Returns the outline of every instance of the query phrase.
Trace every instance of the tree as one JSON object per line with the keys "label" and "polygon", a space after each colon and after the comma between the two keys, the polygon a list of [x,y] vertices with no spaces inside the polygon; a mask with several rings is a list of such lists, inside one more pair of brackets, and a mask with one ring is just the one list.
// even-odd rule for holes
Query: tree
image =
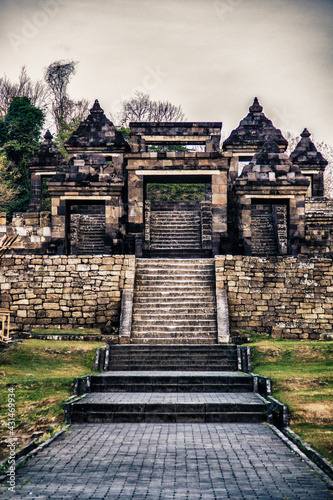
{"label": "tree", "polygon": [[27,164],[39,146],[40,135],[44,120],[44,113],[39,109],[32,105],[29,98],[25,97],[16,97],[11,100],[6,116],[1,120],[0,135],[0,153],[1,157],[0,172],[0,184],[11,193],[15,199],[11,204],[8,200],[1,208],[10,212],[27,210],[29,204],[30,182]]}
{"label": "tree", "polygon": [[52,63],[46,68],[44,74],[45,80],[49,88],[54,100],[52,106],[51,112],[57,129],[57,135],[55,142],[62,153],[66,155],[63,145],[70,135],[87,116],[89,111],[89,100],[83,99],[76,101],[69,97],[67,90],[71,77],[75,74],[77,62],[73,61],[66,61],[60,60]]}
{"label": "tree", "polygon": [[150,95],[137,91],[134,96],[126,100],[121,103],[121,109],[119,115],[119,121],[122,126],[127,127],[131,121],[149,121],[160,122],[181,121],[186,119],[181,106],[176,106],[167,101],[152,101],[149,96]]}
{"label": "tree", "polygon": [[58,132],[60,130],[62,122],[66,122],[72,111],[74,103],[68,96],[67,92],[67,88],[71,78],[75,74],[77,62],[60,60],[52,63],[45,69],[44,77],[46,82],[53,97],[52,112]]}
{"label": "tree", "polygon": [[18,82],[14,83],[6,76],[0,78],[0,117],[5,117],[12,99],[16,97],[28,97],[33,105],[45,111],[49,103],[49,92],[44,82],[40,80],[33,82],[31,78],[28,76],[25,65],[23,66],[19,75]]}

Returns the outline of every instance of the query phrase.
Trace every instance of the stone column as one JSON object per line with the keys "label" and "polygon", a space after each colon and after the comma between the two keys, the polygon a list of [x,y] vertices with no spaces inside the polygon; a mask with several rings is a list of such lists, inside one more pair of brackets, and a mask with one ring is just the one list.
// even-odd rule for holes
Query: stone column
{"label": "stone column", "polygon": [[221,171],[217,174],[212,175],[212,235],[221,235],[227,233],[227,172],[221,172]]}
{"label": "stone column", "polygon": [[137,176],[134,171],[128,170],[128,217],[129,229],[128,227],[130,233],[143,233],[144,217],[144,187],[143,176]]}

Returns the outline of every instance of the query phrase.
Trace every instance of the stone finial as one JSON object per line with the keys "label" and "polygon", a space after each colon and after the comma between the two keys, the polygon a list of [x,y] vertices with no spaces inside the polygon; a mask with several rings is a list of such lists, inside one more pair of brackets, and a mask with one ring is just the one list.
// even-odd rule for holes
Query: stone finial
{"label": "stone finial", "polygon": [[312,135],[311,134],[307,129],[308,128],[304,128],[303,132],[299,135],[303,138],[308,138]]}
{"label": "stone finial", "polygon": [[253,103],[250,107],[249,109],[250,113],[261,113],[263,109],[263,108],[260,104],[257,97],[255,97]]}
{"label": "stone finial", "polygon": [[98,100],[96,99],[93,106],[90,110],[91,113],[95,113],[102,114],[104,113],[104,111],[101,107]]}
{"label": "stone finial", "polygon": [[45,134],[44,137],[45,140],[48,141],[52,141],[53,137],[54,136],[50,133],[49,129],[48,129]]}

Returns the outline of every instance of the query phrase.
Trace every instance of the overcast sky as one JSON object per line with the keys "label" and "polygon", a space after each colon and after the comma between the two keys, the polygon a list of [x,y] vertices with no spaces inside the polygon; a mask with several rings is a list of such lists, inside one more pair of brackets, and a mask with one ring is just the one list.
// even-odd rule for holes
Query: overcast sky
{"label": "overcast sky", "polygon": [[129,96],[137,89],[147,92],[154,99],[168,100],[175,104],[181,104],[188,121],[222,121],[225,133],[229,133],[247,113],[254,97],[258,96],[266,114],[278,128],[298,134],[307,126],[315,138],[333,144],[333,53],[333,0],[74,0],[0,0],[0,72],[15,80],[23,64],[34,79],[42,78],[44,68],[53,61],[61,59],[78,61],[77,71],[69,87],[71,97],[93,99],[98,98],[107,115],[116,112],[119,101]]}

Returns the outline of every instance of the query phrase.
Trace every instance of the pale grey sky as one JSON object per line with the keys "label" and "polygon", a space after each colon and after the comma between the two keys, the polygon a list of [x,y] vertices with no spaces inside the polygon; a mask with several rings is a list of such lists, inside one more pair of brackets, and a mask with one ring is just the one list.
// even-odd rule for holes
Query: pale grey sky
{"label": "pale grey sky", "polygon": [[69,88],[71,97],[93,99],[98,98],[107,115],[111,112],[115,113],[118,103],[139,88],[150,94],[153,99],[171,100],[174,104],[181,104],[189,121],[222,121],[225,133],[229,133],[247,113],[254,97],[258,96],[266,114],[277,127],[299,134],[304,127],[308,128],[316,139],[333,143],[333,66],[333,0],[64,0],[0,0],[0,73],[16,79],[22,65],[26,65],[29,74],[35,79],[42,78],[44,67],[57,59],[68,59],[79,61],[78,68]]}

